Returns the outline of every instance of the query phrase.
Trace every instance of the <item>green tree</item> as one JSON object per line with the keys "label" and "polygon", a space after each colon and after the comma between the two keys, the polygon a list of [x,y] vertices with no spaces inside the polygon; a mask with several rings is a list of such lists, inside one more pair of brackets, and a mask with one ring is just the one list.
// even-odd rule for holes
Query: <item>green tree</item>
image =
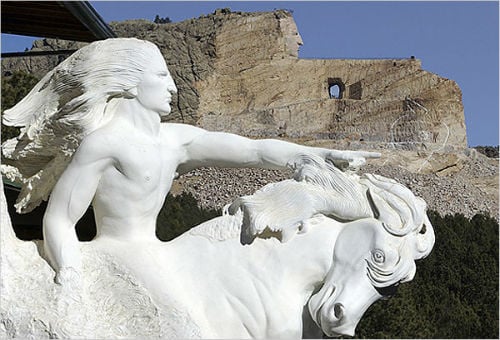
{"label": "green tree", "polygon": [[163,241],[169,241],[187,231],[194,226],[217,216],[221,215],[221,211],[200,208],[195,198],[189,193],[183,193],[183,194],[176,196],[169,194],[166,199],[157,219],[156,234],[159,239]]}
{"label": "green tree", "polygon": [[158,15],[156,15],[154,21],[154,23],[159,24],[164,24],[171,23],[171,19],[168,17],[162,18]]}
{"label": "green tree", "polygon": [[499,158],[499,146],[478,146],[474,147],[474,149],[490,158]]}
{"label": "green tree", "polygon": [[417,262],[417,272],[413,281],[401,285],[396,296],[386,301],[379,301],[370,308],[359,323],[356,336],[363,338],[493,338],[497,339],[499,335],[498,320],[498,273],[498,222],[489,216],[477,215],[470,220],[461,215],[440,217],[436,212],[430,212],[429,216],[434,227],[436,235],[436,243],[432,252],[426,259]]}

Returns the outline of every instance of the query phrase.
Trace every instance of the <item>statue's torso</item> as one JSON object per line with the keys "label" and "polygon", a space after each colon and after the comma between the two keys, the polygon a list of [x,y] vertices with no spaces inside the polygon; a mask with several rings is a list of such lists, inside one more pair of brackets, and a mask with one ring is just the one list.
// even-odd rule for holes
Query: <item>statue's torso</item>
{"label": "statue's torso", "polygon": [[[123,131],[117,135],[107,136],[104,147],[108,149],[113,158],[111,163],[102,173],[93,202],[99,236],[106,235],[121,238],[155,238],[155,232],[156,218],[171,187],[182,151],[179,146],[162,140],[158,137],[147,136],[131,129]],[[101,138],[97,134],[95,138]]]}

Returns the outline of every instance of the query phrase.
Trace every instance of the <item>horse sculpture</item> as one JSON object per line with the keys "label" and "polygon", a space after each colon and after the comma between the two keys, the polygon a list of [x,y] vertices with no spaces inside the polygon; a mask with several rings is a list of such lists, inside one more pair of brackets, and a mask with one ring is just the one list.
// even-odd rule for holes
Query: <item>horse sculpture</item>
{"label": "horse sculpture", "polygon": [[[414,260],[424,257],[431,251],[434,241],[433,230],[425,214],[425,203],[395,181],[369,174],[360,177],[351,172],[363,164],[367,158],[379,158],[379,152],[344,151],[305,146],[278,140],[255,140],[227,133],[207,131],[190,125],[161,122],[171,110],[170,104],[177,89],[159,49],[152,43],[135,39],[117,38],[92,43],[79,50],[46,75],[21,102],[4,113],[4,124],[22,127],[20,135],[2,144],[2,172],[23,185],[17,204],[18,211],[28,211],[50,196],[44,218],[44,245],[18,241],[2,221],[0,296],[0,334],[13,337],[82,337],[86,338],[145,337],[192,338],[299,337],[311,330],[320,330],[329,335],[352,335],[360,318],[368,306],[385,294],[385,289],[411,279],[415,271]],[[171,242],[161,242],[155,236],[156,218],[176,176],[202,166],[284,168],[288,165],[295,170],[294,178],[266,186],[253,195],[240,197],[226,207],[224,215],[200,225]],[[96,216],[97,236],[90,243],[79,243],[73,227],[92,202]]]}
{"label": "horse sculpture", "polygon": [[[132,273],[152,295],[154,300],[175,304],[176,309],[184,311],[199,329],[199,335],[204,338],[293,338],[319,335],[303,333],[304,309],[324,333],[330,336],[354,335],[356,325],[368,307],[377,300],[385,296],[390,288],[412,279],[415,273],[415,260],[424,257],[431,251],[434,241],[433,228],[425,214],[425,203],[400,184],[382,177],[366,174],[361,180],[371,192],[362,204],[371,204],[378,218],[368,217],[349,222],[342,222],[322,214],[305,217],[301,225],[307,224],[308,228],[292,236],[285,242],[279,237],[280,229],[264,230],[248,245],[242,244],[244,213],[242,208],[232,216],[228,214],[203,223],[170,242],[137,246],[133,257],[124,256],[130,248],[130,244],[102,237],[94,241],[97,251],[110,254]],[[319,171],[317,162],[300,167],[298,172],[304,175],[305,167],[309,175],[301,181],[289,180],[274,184],[262,190],[268,194],[283,194],[280,185],[291,186],[300,183],[309,195],[337,195],[327,177],[322,186],[310,179]],[[354,181],[343,173],[334,171],[332,177],[346,181]],[[388,225],[388,216],[401,218],[399,225]],[[393,207],[388,202],[400,204]],[[297,205],[298,214],[303,214]]]}
{"label": "horse sculpture", "polygon": [[[232,208],[228,208],[226,214],[203,223],[170,242],[136,240],[131,243],[101,234],[91,242],[80,244],[84,260],[84,290],[79,300],[78,313],[104,316],[111,319],[115,309],[109,306],[123,305],[124,295],[105,292],[106,304],[102,305],[101,289],[96,287],[107,280],[105,276],[131,276],[135,285],[144,290],[158,310],[175,310],[166,316],[156,315],[157,319],[170,318],[167,324],[160,319],[156,335],[163,334],[208,338],[277,338],[319,337],[322,332],[330,336],[354,335],[356,325],[368,307],[377,300],[388,294],[389,289],[412,279],[415,272],[415,260],[425,257],[432,249],[434,242],[433,229],[425,213],[426,204],[402,185],[380,176],[366,174],[361,177],[344,173],[318,159],[305,160],[296,169],[295,179],[268,185],[254,195],[238,199],[233,203],[234,215],[230,215]],[[294,210],[290,207],[282,213],[296,216],[290,218],[301,223],[287,223],[269,228],[256,228],[251,242],[240,242],[249,232],[244,229],[245,214],[252,210],[252,198],[261,199],[263,194],[281,196],[285,187],[292,188],[299,183],[311,200],[318,199],[318,203],[305,204],[310,209],[304,214],[298,200]],[[367,188],[366,195],[357,198],[361,206],[369,205],[374,215],[347,222],[339,221],[332,210],[329,217],[317,212],[315,207],[324,206],[325,197],[364,192],[359,188]],[[124,271],[117,274],[95,274],[95,254]],[[281,230],[290,233],[290,225],[298,226],[295,233],[285,240],[280,237]],[[152,336],[150,327],[138,333],[125,333],[125,335]],[[129,311],[121,311],[133,319],[138,314],[133,303]],[[344,184],[350,181],[355,191],[346,193]],[[92,336],[110,335],[94,329]],[[69,337],[74,335],[70,329],[62,333]],[[183,315],[173,321],[172,314]]]}

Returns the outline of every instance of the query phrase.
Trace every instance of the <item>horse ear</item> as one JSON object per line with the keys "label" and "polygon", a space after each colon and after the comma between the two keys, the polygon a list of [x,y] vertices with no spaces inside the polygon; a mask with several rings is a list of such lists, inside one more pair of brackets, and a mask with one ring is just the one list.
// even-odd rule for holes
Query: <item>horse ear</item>
{"label": "horse ear", "polygon": [[370,207],[372,210],[374,216],[377,220],[380,216],[380,212],[378,208],[375,203],[370,190],[369,187],[366,192],[366,194]]}
{"label": "horse ear", "polygon": [[400,231],[399,230],[402,222],[400,217],[398,213],[388,204],[384,198],[379,195],[376,191],[372,192],[369,188],[366,193],[369,203],[375,218],[382,222],[388,232],[394,235],[399,236]]}

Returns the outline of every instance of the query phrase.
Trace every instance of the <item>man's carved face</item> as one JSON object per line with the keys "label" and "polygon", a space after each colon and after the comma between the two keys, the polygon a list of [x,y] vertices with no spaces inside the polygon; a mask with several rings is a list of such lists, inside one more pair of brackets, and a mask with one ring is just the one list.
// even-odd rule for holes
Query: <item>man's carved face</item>
{"label": "man's carved face", "polygon": [[177,88],[162,56],[161,55],[151,60],[151,64],[144,73],[141,81],[137,87],[137,99],[145,108],[159,113],[160,116],[167,115],[171,112],[170,104],[172,100],[172,94],[177,93]]}

